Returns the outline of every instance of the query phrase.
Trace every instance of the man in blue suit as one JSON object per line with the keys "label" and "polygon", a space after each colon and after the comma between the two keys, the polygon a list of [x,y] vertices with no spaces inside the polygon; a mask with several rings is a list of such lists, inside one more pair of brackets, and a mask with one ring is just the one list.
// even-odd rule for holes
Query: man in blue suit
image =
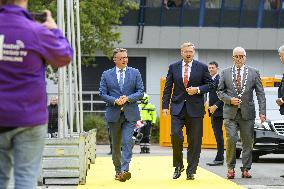
{"label": "man in blue suit", "polygon": [[136,69],[127,66],[128,62],[127,50],[122,48],[116,48],[113,53],[113,60],[116,65],[114,68],[104,71],[101,78],[100,87],[100,97],[107,103],[105,116],[109,126],[112,144],[112,158],[116,173],[114,179],[123,182],[131,178],[131,174],[129,171],[129,166],[132,156],[132,151],[134,143],[132,139],[135,125],[137,120],[140,120],[140,114],[137,101],[143,97],[144,88],[140,72]]}
{"label": "man in blue suit", "polygon": [[183,156],[182,152],[183,148],[183,136],[182,129],[185,124],[187,135],[187,141],[189,145],[187,151],[187,161],[188,165],[186,170],[187,180],[193,180],[199,161],[201,149],[203,129],[203,118],[205,113],[204,106],[204,94],[208,92],[212,88],[214,88],[214,84],[208,71],[207,65],[193,59],[195,52],[195,46],[189,42],[181,44],[181,55],[183,60],[177,62],[170,65],[169,68],[166,80],[162,102],[163,115],[169,114],[169,106],[171,102],[171,139],[173,150],[173,165],[175,168],[173,179],[177,179],[181,176],[181,172],[184,171]]}
{"label": "man in blue suit", "polygon": [[218,97],[216,92],[219,82],[220,76],[218,73],[218,63],[214,61],[213,61],[209,63],[208,68],[210,74],[215,84],[215,89],[211,90],[209,93],[209,105],[208,109],[209,115],[211,118],[211,123],[216,141],[217,145],[217,154],[213,162],[207,163],[207,165],[212,166],[214,166],[223,165],[224,161],[224,143],[222,126],[223,124],[223,107],[224,103]]}

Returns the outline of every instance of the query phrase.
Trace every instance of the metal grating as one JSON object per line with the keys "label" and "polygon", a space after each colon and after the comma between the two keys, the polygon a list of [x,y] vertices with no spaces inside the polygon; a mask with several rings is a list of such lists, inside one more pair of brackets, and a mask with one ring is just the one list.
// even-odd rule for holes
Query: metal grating
{"label": "metal grating", "polygon": [[273,125],[274,130],[276,131],[278,135],[284,136],[284,122],[274,122]]}

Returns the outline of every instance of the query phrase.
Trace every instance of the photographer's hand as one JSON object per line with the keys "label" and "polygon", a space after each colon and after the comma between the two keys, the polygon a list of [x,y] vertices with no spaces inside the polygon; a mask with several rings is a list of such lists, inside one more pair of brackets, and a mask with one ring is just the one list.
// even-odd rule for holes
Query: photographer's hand
{"label": "photographer's hand", "polygon": [[58,27],[52,16],[51,12],[48,10],[43,11],[47,14],[46,20],[47,21],[42,24],[49,29],[57,29]]}

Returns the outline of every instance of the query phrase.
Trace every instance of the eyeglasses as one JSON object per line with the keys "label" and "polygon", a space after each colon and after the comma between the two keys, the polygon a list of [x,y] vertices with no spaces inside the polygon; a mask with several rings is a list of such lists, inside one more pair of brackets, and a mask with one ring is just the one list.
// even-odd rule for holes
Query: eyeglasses
{"label": "eyeglasses", "polygon": [[114,57],[118,60],[123,60],[128,59],[127,55],[126,57],[119,57],[121,58]]}
{"label": "eyeglasses", "polygon": [[233,58],[240,59],[242,59],[247,56],[244,55],[233,55]]}

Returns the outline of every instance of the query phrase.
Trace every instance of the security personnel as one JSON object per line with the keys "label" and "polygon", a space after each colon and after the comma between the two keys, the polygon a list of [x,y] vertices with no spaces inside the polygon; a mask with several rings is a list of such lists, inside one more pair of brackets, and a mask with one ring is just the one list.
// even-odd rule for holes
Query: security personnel
{"label": "security personnel", "polygon": [[150,103],[149,102],[149,94],[148,96],[145,92],[144,95],[144,96],[141,100],[141,104],[139,104],[140,114],[141,118],[145,123],[146,125],[141,128],[141,132],[143,135],[143,137],[140,143],[141,152],[139,153],[150,153],[150,141],[151,129],[154,123],[155,125],[156,121],[156,109],[154,105]]}

